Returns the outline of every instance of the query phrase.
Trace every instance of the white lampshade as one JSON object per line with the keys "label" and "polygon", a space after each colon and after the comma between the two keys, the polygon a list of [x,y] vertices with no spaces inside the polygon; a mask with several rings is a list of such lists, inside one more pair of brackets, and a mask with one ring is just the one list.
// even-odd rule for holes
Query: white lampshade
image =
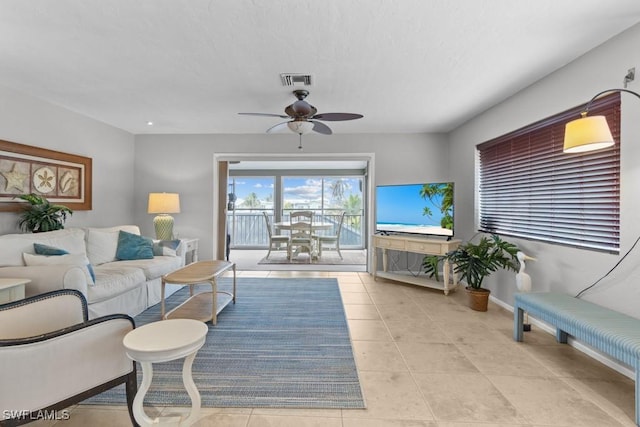
{"label": "white lampshade", "polygon": [[175,193],[149,193],[148,206],[148,213],[153,214],[161,214],[180,213],[180,207],[179,194]]}
{"label": "white lampshade", "polygon": [[287,125],[291,131],[300,134],[305,134],[311,132],[313,129],[314,125],[312,122],[301,120],[294,120],[296,121],[291,121],[287,123]]}
{"label": "white lampshade", "polygon": [[565,129],[564,148],[563,153],[577,153],[591,151],[606,148],[615,144],[607,122],[605,116],[583,116],[583,117],[567,123]]}

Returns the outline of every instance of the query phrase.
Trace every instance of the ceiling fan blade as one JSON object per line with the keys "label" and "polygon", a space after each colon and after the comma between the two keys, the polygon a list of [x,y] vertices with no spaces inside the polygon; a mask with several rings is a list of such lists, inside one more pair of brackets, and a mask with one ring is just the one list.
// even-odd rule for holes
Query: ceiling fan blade
{"label": "ceiling fan blade", "polygon": [[328,126],[321,122],[312,120],[308,120],[314,124],[313,131],[326,135],[331,135],[332,131]]}
{"label": "ceiling fan blade", "polygon": [[285,118],[289,118],[289,116],[277,114],[267,113],[237,113],[240,115],[246,115],[259,116],[276,117]]}
{"label": "ceiling fan blade", "polygon": [[266,133],[274,133],[280,131],[284,129],[288,129],[287,124],[289,123],[287,122],[284,122],[277,124],[268,129],[267,129]]}
{"label": "ceiling fan blade", "polygon": [[349,113],[323,113],[317,114],[310,118],[314,119],[328,121],[339,121],[352,120],[357,119],[365,117],[361,114]]}

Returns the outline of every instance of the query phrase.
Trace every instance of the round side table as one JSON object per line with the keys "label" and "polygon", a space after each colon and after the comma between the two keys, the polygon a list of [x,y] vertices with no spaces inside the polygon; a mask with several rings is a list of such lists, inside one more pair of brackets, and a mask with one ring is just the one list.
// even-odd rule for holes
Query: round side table
{"label": "round side table", "polygon": [[[188,426],[197,421],[200,412],[201,398],[192,377],[192,364],[197,352],[204,344],[208,328],[204,323],[190,319],[173,319],[151,323],[135,329],[126,334],[123,341],[127,356],[133,360],[140,362],[142,369],[142,383],[134,399],[133,406],[134,417],[141,426],[156,426],[166,423],[182,426]],[[143,406],[144,398],[150,386],[153,375],[153,369],[152,364],[174,360],[185,357],[182,373],[183,383],[192,403],[191,411],[187,418],[177,420],[173,418],[164,420],[160,418],[152,419],[145,413]]]}

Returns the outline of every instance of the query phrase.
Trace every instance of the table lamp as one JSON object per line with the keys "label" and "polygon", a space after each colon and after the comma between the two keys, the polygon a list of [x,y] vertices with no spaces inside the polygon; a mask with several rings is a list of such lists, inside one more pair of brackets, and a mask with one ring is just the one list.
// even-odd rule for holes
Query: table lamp
{"label": "table lamp", "polygon": [[173,237],[173,232],[174,218],[168,214],[176,213],[180,213],[180,207],[179,194],[175,193],[149,193],[148,206],[148,214],[159,214],[153,219],[157,239],[162,240],[171,240]]}

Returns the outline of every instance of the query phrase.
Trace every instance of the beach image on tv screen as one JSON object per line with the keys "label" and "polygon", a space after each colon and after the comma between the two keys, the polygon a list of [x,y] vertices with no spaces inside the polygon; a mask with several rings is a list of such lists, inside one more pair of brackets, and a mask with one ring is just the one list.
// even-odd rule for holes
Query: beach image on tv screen
{"label": "beach image on tv screen", "polygon": [[378,186],[376,192],[376,209],[377,231],[400,232],[432,235],[453,236],[453,183],[428,183],[419,184]]}

